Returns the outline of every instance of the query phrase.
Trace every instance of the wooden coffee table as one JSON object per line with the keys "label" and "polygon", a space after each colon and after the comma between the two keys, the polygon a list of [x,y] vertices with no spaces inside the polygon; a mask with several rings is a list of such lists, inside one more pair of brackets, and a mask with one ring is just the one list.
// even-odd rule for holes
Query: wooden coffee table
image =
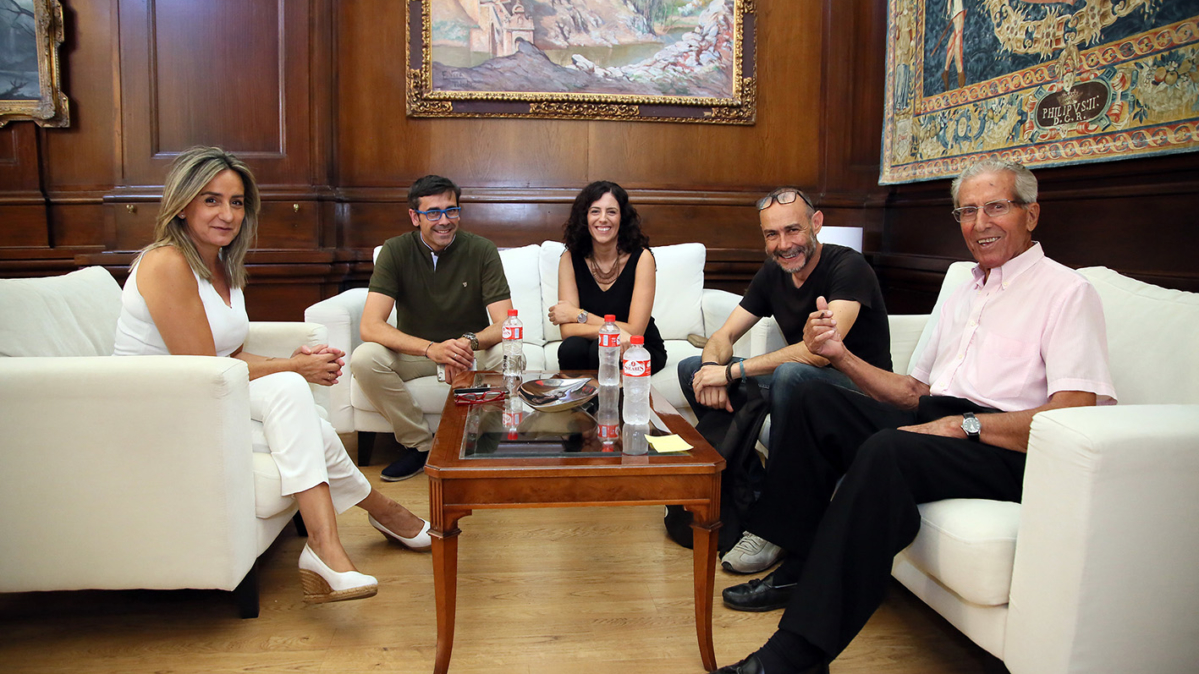
{"label": "wooden coffee table", "polygon": [[[432,548],[438,629],[435,674],[446,674],[454,640],[459,520],[479,508],[617,506],[663,504],[682,505],[693,514],[694,552],[693,568],[696,629],[702,663],[708,671],[716,668],[711,623],[720,508],[720,481],[724,460],[660,394],[653,390],[650,405],[663,424],[693,447],[687,453],[627,455],[602,443],[589,407],[566,412],[544,413],[523,406],[523,416],[503,401],[469,406],[457,404],[453,395],[448,396],[425,471],[429,477]],[[454,387],[503,386],[499,374],[467,372],[459,376]]]}

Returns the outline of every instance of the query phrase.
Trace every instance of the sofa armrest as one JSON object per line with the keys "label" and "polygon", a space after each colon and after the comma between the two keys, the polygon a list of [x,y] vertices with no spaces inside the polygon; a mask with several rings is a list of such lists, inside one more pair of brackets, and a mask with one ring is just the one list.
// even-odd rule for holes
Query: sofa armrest
{"label": "sofa armrest", "polygon": [[1199,409],[1199,404],[1066,408],[1036,415],[1032,425],[1012,582],[1004,659],[1012,674],[1116,671],[1191,672],[1199,658],[1199,622],[1194,619],[1199,600]]}
{"label": "sofa armrest", "polygon": [[[248,353],[279,358],[289,358],[300,345],[315,346],[329,344],[327,329],[323,325],[312,322],[251,322],[244,348]],[[325,411],[327,417],[331,415],[332,404],[331,387],[310,384],[316,404]],[[348,365],[349,357],[347,352],[342,379],[349,377]]]}
{"label": "sofa armrest", "polygon": [[4,447],[0,454],[0,536],[6,551],[0,558],[0,591],[190,587],[232,590],[251,567],[258,551],[248,396],[248,370],[244,362],[228,358],[169,356],[127,357],[0,358],[0,428],[4,428]]}
{"label": "sofa armrest", "polygon": [[368,292],[367,288],[354,288],[312,305],[305,310],[305,321],[325,326],[329,345],[342,350],[347,354],[346,367],[339,382],[328,389],[328,408],[330,421],[339,433],[348,433],[354,431],[353,410],[351,404],[349,363],[353,350],[362,342],[359,333],[361,318]]}
{"label": "sofa armrest", "polygon": [[892,361],[892,371],[899,374],[908,374],[910,369],[915,349],[930,315],[889,315],[890,346]]}

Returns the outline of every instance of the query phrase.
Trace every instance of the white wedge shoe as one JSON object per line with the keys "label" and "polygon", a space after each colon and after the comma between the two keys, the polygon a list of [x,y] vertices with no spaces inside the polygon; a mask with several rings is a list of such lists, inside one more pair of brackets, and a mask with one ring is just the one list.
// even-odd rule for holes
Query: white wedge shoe
{"label": "white wedge shoe", "polygon": [[372,516],[368,514],[368,520],[371,525],[389,539],[394,541],[414,551],[425,551],[431,549],[431,538],[428,532],[431,526],[428,521],[424,521],[424,525],[418,534],[411,538],[406,538],[391,531],[380,523]]}
{"label": "white wedge shoe", "polygon": [[309,603],[322,603],[371,597],[377,593],[378,583],[377,578],[354,571],[344,572],[336,572],[331,569],[313,552],[306,544],[299,560],[299,565],[301,581],[304,592],[304,600]]}

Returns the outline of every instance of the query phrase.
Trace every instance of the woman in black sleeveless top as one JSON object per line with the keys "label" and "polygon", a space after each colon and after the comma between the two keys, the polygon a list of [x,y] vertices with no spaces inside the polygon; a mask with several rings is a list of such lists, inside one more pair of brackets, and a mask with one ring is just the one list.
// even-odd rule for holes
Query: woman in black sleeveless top
{"label": "woman in black sleeveless top", "polygon": [[621,347],[628,348],[631,335],[643,335],[651,358],[651,370],[654,374],[665,367],[667,357],[663,341],[650,314],[654,301],[656,265],[637,212],[629,203],[626,191],[614,182],[598,181],[587,186],[575,199],[570,216],[564,227],[564,242],[567,249],[560,259],[558,278],[558,303],[549,310],[550,321],[559,326],[563,337],[558,353],[559,367],[563,369],[599,369],[598,336],[605,314],[613,314],[621,331]]}

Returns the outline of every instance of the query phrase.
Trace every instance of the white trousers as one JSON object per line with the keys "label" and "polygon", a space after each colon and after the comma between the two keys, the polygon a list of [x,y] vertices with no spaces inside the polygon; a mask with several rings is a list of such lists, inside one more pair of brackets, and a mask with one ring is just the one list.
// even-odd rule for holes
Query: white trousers
{"label": "white trousers", "polygon": [[262,423],[268,446],[282,478],[282,495],[287,496],[310,489],[322,483],[329,483],[333,506],[338,513],[342,513],[360,502],[369,495],[372,487],[351,460],[334,428],[319,415],[308,382],[296,372],[282,372],[254,379],[248,384],[252,419]]}

